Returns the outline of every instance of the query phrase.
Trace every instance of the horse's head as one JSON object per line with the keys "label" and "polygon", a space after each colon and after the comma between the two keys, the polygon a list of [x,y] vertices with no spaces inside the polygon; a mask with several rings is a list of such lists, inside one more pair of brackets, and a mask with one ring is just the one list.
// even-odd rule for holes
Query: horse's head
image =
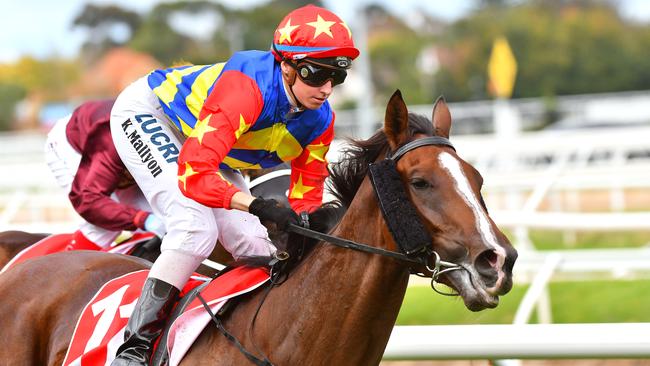
{"label": "horse's head", "polygon": [[[439,280],[456,290],[462,297],[467,308],[474,311],[495,307],[500,297],[512,288],[512,269],[518,253],[491,219],[481,195],[482,177],[476,169],[459,157],[453,147],[442,144],[427,144],[411,150],[403,155],[397,162],[396,167],[407,194],[419,215],[425,229],[433,240],[433,249],[445,261],[457,264],[464,269],[445,272]],[[418,118],[410,114],[398,90],[391,98],[387,107],[384,129],[391,151],[395,151],[405,144],[432,134],[409,127],[409,119]],[[434,107],[430,131],[436,136],[448,138],[451,126],[451,116],[446,102],[440,97]]]}

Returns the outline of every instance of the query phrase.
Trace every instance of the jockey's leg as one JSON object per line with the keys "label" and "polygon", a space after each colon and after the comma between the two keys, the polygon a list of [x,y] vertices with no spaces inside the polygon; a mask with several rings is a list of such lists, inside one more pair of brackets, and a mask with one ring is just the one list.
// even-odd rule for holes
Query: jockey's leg
{"label": "jockey's leg", "polygon": [[75,241],[77,241],[76,246],[73,242],[72,249],[88,249],[86,245],[81,245],[77,237],[79,232],[82,233],[86,240],[98,247],[95,250],[108,249],[110,246],[121,232],[119,231],[115,231],[107,230],[84,221],[80,225],[79,229],[75,235]]}
{"label": "jockey's leg", "polygon": [[58,120],[48,133],[45,146],[45,159],[48,166],[58,184],[65,190],[69,192],[73,180],[81,159],[81,155],[71,146],[67,139],[66,132],[66,127],[71,116],[69,115]]}
{"label": "jockey's leg", "polygon": [[[81,156],[70,144],[67,139],[66,132],[67,123],[69,122],[70,115],[58,120],[48,134],[45,146],[45,154],[46,162],[57,182],[66,192],[70,192],[72,184],[81,160]],[[80,226],[73,240],[70,244],[68,250],[84,249],[91,250],[98,250],[108,247],[121,232],[111,231],[96,226],[84,221]]]}
{"label": "jockey's leg", "polygon": [[[219,231],[219,240],[227,251],[232,255],[235,260],[250,256],[271,256],[276,250],[275,246],[269,240],[267,231],[256,216],[244,211],[220,209],[213,209]],[[225,170],[221,170],[222,175],[242,191],[250,194],[244,179],[242,175],[237,171]]]}
{"label": "jockey's leg", "polygon": [[113,109],[111,119],[111,133],[118,153],[151,206],[153,213],[164,220],[167,230],[161,245],[161,254],[152,267],[145,286],[129,320],[125,334],[125,342],[118,350],[118,355],[111,365],[148,365],[155,340],[160,335],[179,292],[203,259],[207,258],[216,244],[218,233],[212,210],[182,195],[177,185],[177,165],[176,160],[183,139],[164,115],[157,98],[149,88],[146,79],[140,79],[127,88],[118,98]]}
{"label": "jockey's leg", "polygon": [[66,246],[65,250],[102,250],[102,247],[98,246],[95,242],[91,240],[84,234],[83,230],[83,224],[82,227],[74,233],[71,242]]}
{"label": "jockey's leg", "polygon": [[151,212],[152,210],[151,206],[142,192],[136,184],[125,188],[118,189],[113,193],[112,197],[120,202],[124,202],[129,204],[131,206],[143,211]]}
{"label": "jockey's leg", "polygon": [[117,350],[117,357],[112,361],[111,366],[124,366],[149,365],[154,343],[160,335],[167,320],[168,314],[172,311],[179,292],[177,288],[161,280],[149,277],[145,282],[142,292],[130,317],[124,333],[125,341]]}

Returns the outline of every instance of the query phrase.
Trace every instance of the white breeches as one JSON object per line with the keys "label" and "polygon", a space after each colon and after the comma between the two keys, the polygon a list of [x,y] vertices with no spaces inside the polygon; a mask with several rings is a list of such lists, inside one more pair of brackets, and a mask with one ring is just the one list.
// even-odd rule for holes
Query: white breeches
{"label": "white breeches", "polygon": [[[164,220],[167,230],[161,246],[163,252],[171,250],[204,259],[208,257],[214,248],[218,239],[229,252],[237,259],[248,256],[269,255],[276,250],[268,238],[266,229],[255,216],[243,211],[207,207],[183,195],[178,187],[177,170],[177,158],[184,140],[182,135],[164,113],[158,99],[149,87],[145,76],[127,87],[119,96],[113,108],[111,118],[111,129],[113,140],[119,155],[149,202],[154,213]],[[244,192],[248,192],[244,179],[238,171],[222,170],[223,176]]]}
{"label": "white breeches", "polygon": [[[70,144],[67,139],[66,132],[66,127],[71,116],[69,115],[58,120],[48,134],[45,146],[45,157],[47,165],[53,174],[57,182],[65,191],[68,194],[80,163],[81,155]],[[92,224],[84,220],[80,225],[79,229],[87,239],[101,247],[106,248],[110,246],[121,231],[116,231],[108,230]],[[128,188],[115,191],[111,196],[113,200],[136,207],[142,210],[151,211],[149,205],[136,185]]]}

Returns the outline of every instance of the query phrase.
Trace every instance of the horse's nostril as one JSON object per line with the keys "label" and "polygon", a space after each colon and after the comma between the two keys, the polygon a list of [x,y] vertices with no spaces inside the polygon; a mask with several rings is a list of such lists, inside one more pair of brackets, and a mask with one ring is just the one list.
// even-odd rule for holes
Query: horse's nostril
{"label": "horse's nostril", "polygon": [[492,250],[487,250],[480,254],[477,259],[477,262],[484,262],[486,266],[489,266],[489,268],[495,268],[497,264],[498,258],[498,256],[496,252]]}
{"label": "horse's nostril", "polygon": [[495,285],[498,278],[498,271],[496,267],[498,262],[498,255],[495,251],[491,250],[486,250],[477,257],[475,261],[475,267],[478,273],[482,276],[484,281],[487,286],[491,286]]}

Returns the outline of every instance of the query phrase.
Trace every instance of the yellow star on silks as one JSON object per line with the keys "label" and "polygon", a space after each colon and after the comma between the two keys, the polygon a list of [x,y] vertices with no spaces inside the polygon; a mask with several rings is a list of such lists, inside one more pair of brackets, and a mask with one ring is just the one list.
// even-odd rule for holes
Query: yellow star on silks
{"label": "yellow star on silks", "polygon": [[297,181],[293,187],[293,188],[289,197],[289,198],[296,199],[302,199],[306,193],[314,189],[315,187],[304,185],[303,186],[302,179],[302,173],[299,177],[298,182]]}
{"label": "yellow star on silks", "polygon": [[291,23],[291,19],[289,19],[283,28],[277,29],[280,33],[280,38],[278,43],[282,44],[281,43],[285,40],[288,40],[289,42],[293,41],[291,39],[291,34],[293,30],[299,27],[298,25],[292,26]]}
{"label": "yellow star on silks", "polygon": [[237,139],[247,130],[248,126],[248,125],[244,118],[242,114],[240,114],[239,127],[235,133],[235,138]]}
{"label": "yellow star on silks", "polygon": [[309,151],[310,153],[306,162],[307,164],[314,160],[320,161],[321,162],[325,162],[325,156],[327,152],[329,149],[329,145],[326,145],[322,143],[315,145],[309,145],[306,147]]}
{"label": "yellow star on silks", "polygon": [[211,132],[216,131],[217,129],[209,125],[208,122],[211,115],[210,115],[204,119],[197,122],[189,137],[192,138],[197,138],[199,142],[199,144],[202,144],[202,140],[205,134]]}
{"label": "yellow star on silks", "polygon": [[183,175],[178,176],[178,180],[182,182],[183,184],[183,188],[186,192],[186,186],[187,178],[193,175],[198,174],[198,172],[193,171],[193,170],[190,164],[186,162],[185,165],[185,171]]}
{"label": "yellow star on silks", "polygon": [[307,23],[306,24],[311,26],[315,28],[315,33],[313,38],[315,38],[321,34],[322,33],[324,33],[333,38],[333,36],[330,29],[332,25],[336,23],[336,22],[329,21],[325,21],[320,15],[317,15],[317,19],[315,22],[311,22]]}
{"label": "yellow star on silks", "polygon": [[352,35],[351,37],[351,31],[347,24],[344,22],[340,22],[342,23],[338,23],[341,24],[348,32],[348,34],[351,39]]}

